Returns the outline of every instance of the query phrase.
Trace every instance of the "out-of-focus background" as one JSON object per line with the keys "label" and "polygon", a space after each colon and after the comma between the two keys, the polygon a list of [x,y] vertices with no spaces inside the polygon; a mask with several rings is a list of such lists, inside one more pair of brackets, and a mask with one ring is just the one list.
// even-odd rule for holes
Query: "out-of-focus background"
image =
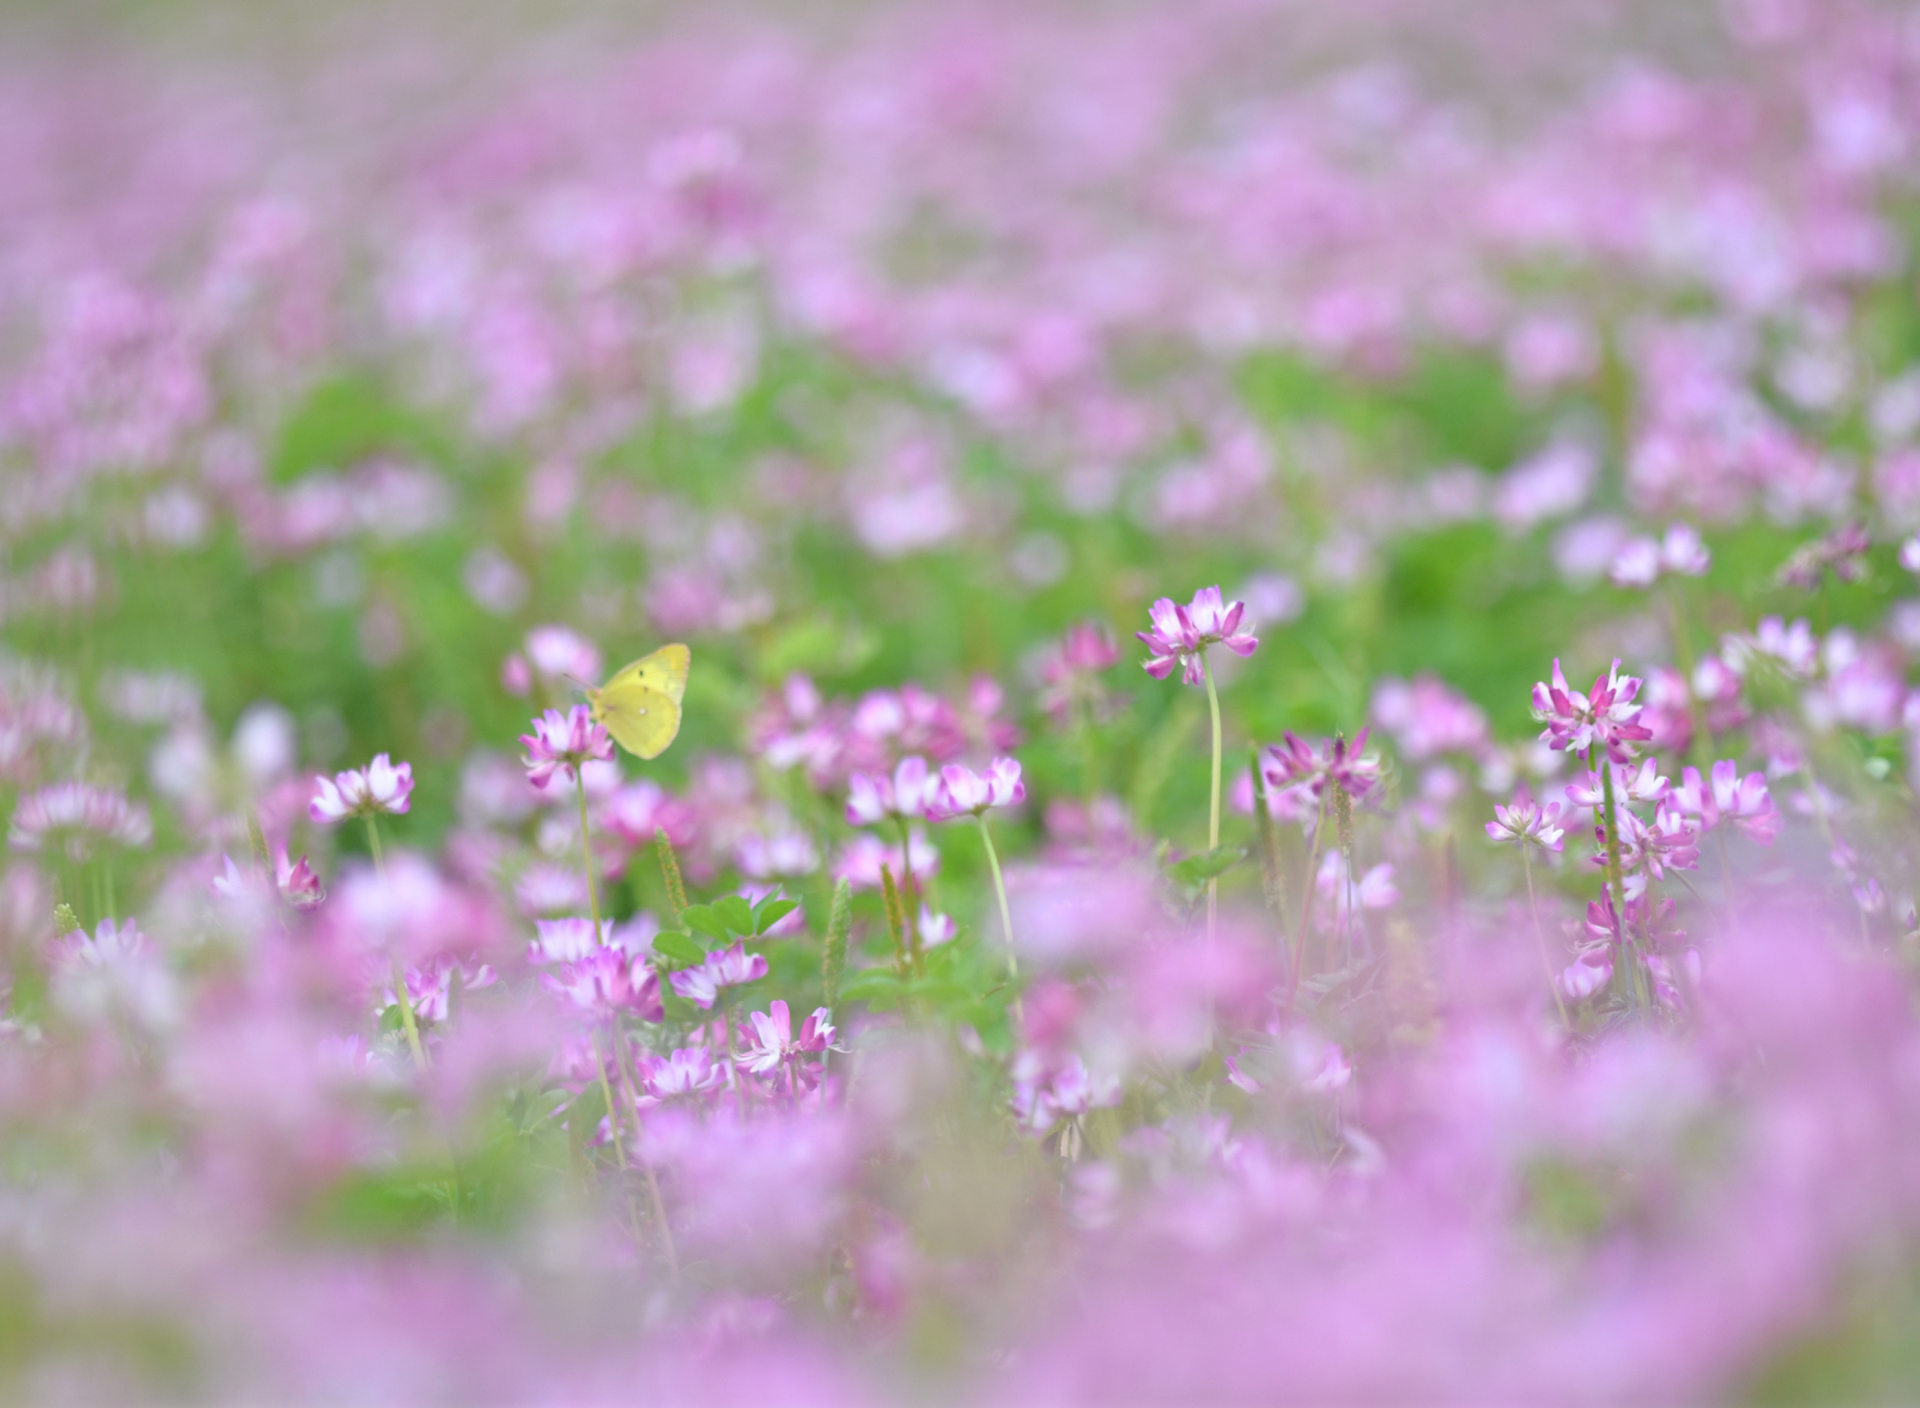
{"label": "out-of-focus background", "polygon": [[[1911,664],[1920,651],[1920,19],[1908,5],[1812,1],[12,7],[0,17],[0,804],[15,818],[2,912],[13,1017],[0,1081],[0,1364],[26,1397],[615,1398],[631,1352],[668,1398],[723,1398],[738,1381],[687,1347],[773,1343],[804,1395],[1652,1401],[1911,1390],[1909,1274],[1899,1256],[1856,1279],[1873,1226],[1909,1246],[1917,1207],[1900,1121],[1913,1114],[1906,988],[1871,986],[1914,958]],[[581,835],[521,781],[518,738],[538,711],[669,639],[695,658],[679,742],[656,764],[624,759],[602,876],[608,915],[656,927],[675,907],[650,849],[656,823],[682,851],[697,896],[776,884],[806,904],[804,936],[771,945],[772,984],[797,1022],[833,994],[820,948],[837,874],[862,874],[841,816],[850,775],[949,744],[966,761],[1014,752],[1031,802],[993,820],[1018,889],[1094,854],[1150,873],[1208,848],[1205,695],[1146,677],[1133,638],[1155,600],[1218,582],[1259,629],[1247,658],[1220,653],[1229,845],[1253,845],[1250,748],[1371,728],[1388,778],[1360,823],[1391,948],[1422,956],[1316,1009],[1240,1013],[1248,1033],[1291,1048],[1296,1020],[1356,1058],[1372,1106],[1228,1127],[1178,1125],[1257,1091],[1225,1077],[1225,1012],[1265,980],[1194,977],[1206,1011],[1194,1049],[1136,1033],[1108,1044],[1127,1103],[1010,1134],[993,1121],[1021,1054],[1098,1046],[1073,1015],[1107,989],[1066,962],[1061,991],[1080,996],[1010,1009],[989,867],[970,833],[936,830],[928,896],[961,934],[951,970],[913,998],[841,1003],[846,1029],[944,1032],[925,1129],[869,1090],[859,1152],[727,1126],[738,1146],[688,1144],[710,1168],[787,1159],[785,1241],[812,1259],[742,1270],[749,1218],[706,1208],[715,1253],[664,1281],[665,1249],[623,1145],[595,1145],[581,1041],[486,1027],[457,1092],[400,1094],[407,1072],[386,977],[299,1007],[308,921],[209,919],[209,884],[251,851],[308,856],[334,895],[312,923],[424,924],[370,870],[358,826],[326,827],[309,813],[314,775],[405,759],[416,785],[405,816],[384,823],[424,887],[408,893],[487,963],[487,985],[538,996],[522,954],[535,920],[573,911]],[[1562,662],[1577,687],[1618,657],[1641,695],[1664,775],[1740,758],[1787,816],[1777,845],[1707,849],[1673,925],[1705,935],[1789,910],[1833,919],[1830,1084],[1807,1104],[1734,1112],[1728,1029],[1676,996],[1643,1067],[1552,1065],[1619,1024],[1567,1013],[1556,975],[1605,923],[1587,813],[1533,872],[1483,840],[1494,802],[1555,797],[1576,779],[1535,745],[1534,685]],[[1212,1378],[1172,1350],[1142,1368],[1084,1323],[1046,1263],[1118,1223],[1124,1268],[1155,1267],[1152,1235],[1190,1214],[1179,1261],[1198,1286],[1232,1285],[1227,1323],[1251,1327],[1273,1283],[1404,1296],[1394,1327],[1448,1297],[1384,1248],[1448,1245],[1472,1320],[1366,1370],[1361,1336],[1301,1334]],[[1454,1187],[1511,1157],[1516,1203],[1485,1226],[1385,1194],[1349,1274],[1294,1244],[1242,1276],[1223,1251],[1238,1227],[1326,1227],[1356,1167]],[[110,1020],[71,997],[47,945],[138,916],[151,954]],[[1748,1115],[1790,1148],[1847,1149],[1843,1227],[1772,1151],[1720,1184]],[[939,1146],[1001,1193],[948,1222],[875,1172]],[[1548,1110],[1621,1108],[1660,1126],[1626,1151],[1547,1134]],[[1713,1199],[1779,1220],[1766,1268],[1686,1218]],[[448,1367],[475,1325],[516,1325],[487,1387]],[[887,966],[887,921],[877,891],[857,897],[852,968]],[[1278,846],[1302,891],[1321,859],[1311,806]],[[155,1199],[243,1224],[204,1253]],[[1844,1136],[1807,1113],[1891,1070]],[[1262,883],[1251,863],[1221,874],[1222,903],[1258,915]],[[1150,1184],[1193,1202],[1136,1217],[1100,1200]],[[520,1325],[543,1274],[587,1310]],[[1754,977],[1739,1018],[1805,1035]],[[312,1052],[371,1081],[350,1119]],[[1501,959],[1445,946],[1473,925],[1506,930]],[[705,1177],[659,1153],[670,1202]],[[1194,1209],[1230,1183],[1218,1246]],[[1063,631],[1093,622],[1108,643],[1069,659]],[[991,1306],[1047,1307],[1037,1339]],[[1156,1324],[1146,1291],[1108,1325]],[[217,1310],[166,1305],[183,1279]]]}

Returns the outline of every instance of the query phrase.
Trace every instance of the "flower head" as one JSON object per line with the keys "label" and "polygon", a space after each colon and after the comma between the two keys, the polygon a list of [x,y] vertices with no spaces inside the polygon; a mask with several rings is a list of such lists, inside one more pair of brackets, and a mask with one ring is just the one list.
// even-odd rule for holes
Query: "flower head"
{"label": "flower head", "polygon": [[1646,537],[1632,539],[1622,547],[1610,570],[1610,578],[1618,586],[1634,588],[1650,587],[1665,573],[1693,576],[1705,575],[1712,559],[1697,531],[1685,523],[1673,523],[1661,539]]}
{"label": "flower head", "polygon": [[798,1037],[793,1036],[789,1007],[783,1000],[776,999],[770,1003],[768,1012],[750,1014],[751,1033],[746,1035],[743,1052],[735,1059],[741,1067],[756,1074],[766,1074],[793,1057],[821,1052],[831,1047],[836,1035],[829,1008],[817,1008],[806,1020]]}
{"label": "flower head", "polygon": [[535,685],[552,686],[566,680],[589,682],[600,678],[602,663],[601,653],[592,643],[565,626],[546,625],[533,628],[526,637],[524,655],[519,653],[509,656],[502,669],[502,683],[509,692],[519,696],[526,696]]}
{"label": "flower head", "polygon": [[1270,761],[1263,769],[1270,789],[1302,788],[1317,800],[1322,797],[1330,782],[1356,801],[1368,796],[1381,779],[1381,765],[1377,756],[1362,756],[1369,730],[1363,727],[1351,742],[1340,736],[1322,742],[1317,750],[1289,731],[1281,744],[1269,747]]}
{"label": "flower head", "polygon": [[[1670,780],[1658,774],[1658,762],[1652,758],[1646,758],[1637,771],[1624,766],[1609,763],[1617,803],[1657,804],[1670,794]],[[1587,771],[1566,788],[1566,796],[1575,806],[1596,811],[1605,805],[1605,781],[1598,771]]]}
{"label": "flower head", "polygon": [[1495,804],[1495,820],[1485,824],[1486,835],[1497,843],[1514,843],[1521,846],[1536,845],[1557,853],[1563,850],[1564,829],[1560,826],[1561,804],[1555,803],[1542,807],[1523,791],[1509,805]]}
{"label": "flower head", "polygon": [[1680,814],[1698,820],[1701,832],[1710,831],[1722,821],[1729,821],[1760,845],[1770,845],[1777,834],[1781,817],[1771,798],[1765,775],[1756,771],[1741,778],[1736,761],[1725,758],[1712,765],[1709,782],[1704,783],[1697,768],[1684,768],[1682,785],[1673,791],[1672,804]]}
{"label": "flower head", "polygon": [[848,824],[856,826],[874,825],[892,818],[918,818],[924,814],[929,785],[929,770],[925,758],[915,755],[901,759],[890,778],[883,774],[853,773],[848,782],[849,794],[845,813]]}
{"label": "flower head", "polygon": [[944,767],[926,799],[925,810],[929,821],[944,821],[967,815],[978,816],[993,808],[1016,805],[1025,799],[1026,791],[1018,761],[1004,757],[994,760],[983,777],[963,765],[953,764]]}
{"label": "flower head", "polygon": [[1596,743],[1603,746],[1612,762],[1623,763],[1633,760],[1635,746],[1652,737],[1651,730],[1638,722],[1641,708],[1632,703],[1642,684],[1638,678],[1619,675],[1620,662],[1616,659],[1605,677],[1597,677],[1589,695],[1569,687],[1558,659],[1554,660],[1551,684],[1536,683],[1533,693],[1534,716],[1547,725],[1539,737],[1554,750],[1582,753]]}
{"label": "flower head", "polygon": [[703,1095],[722,1085],[726,1079],[725,1069],[715,1064],[708,1048],[702,1046],[676,1050],[666,1057],[645,1053],[636,1058],[635,1069],[642,1091],[637,1103],[643,1108],[650,1108],[671,1100]]}
{"label": "flower head", "polygon": [[767,975],[768,962],[762,955],[746,953],[742,940],[729,948],[709,953],[701,965],[672,973],[669,979],[673,991],[682,998],[704,1009],[710,1009],[723,989],[752,982]]}
{"label": "flower head", "polygon": [[544,790],[558,773],[572,780],[577,778],[582,764],[590,761],[605,762],[613,759],[613,745],[605,729],[593,721],[590,709],[584,705],[574,705],[565,714],[550,708],[532,722],[533,733],[520,736],[520,741],[528,750],[524,760],[529,782]]}
{"label": "flower head", "polygon": [[1259,642],[1251,630],[1241,630],[1245,602],[1225,603],[1218,585],[1198,590],[1189,605],[1182,607],[1169,598],[1158,599],[1150,609],[1151,631],[1135,633],[1152,652],[1143,667],[1156,679],[1167,679],[1176,663],[1181,664],[1183,683],[1198,684],[1204,680],[1205,647],[1218,642],[1241,656],[1251,656]]}
{"label": "flower head", "polygon": [[332,778],[316,777],[316,792],[309,805],[309,815],[318,824],[335,824],[356,817],[367,817],[381,814],[398,815],[408,813],[414,782],[410,763],[393,764],[386,753],[376,756],[365,770],[344,770]]}
{"label": "flower head", "polygon": [[541,985],[555,995],[566,999],[583,1013],[602,1020],[623,1010],[656,1022],[664,1016],[658,976],[644,958],[637,958],[620,948],[609,945],[595,946],[577,960],[560,964],[556,972],[540,974]]}
{"label": "flower head", "polygon": [[872,834],[858,835],[843,848],[833,868],[834,879],[847,879],[854,889],[876,889],[881,886],[883,865],[898,879],[909,870],[915,882],[923,882],[937,874],[940,866],[940,852],[926,840],[924,832],[914,828],[904,852],[900,845],[890,846]]}
{"label": "flower head", "polygon": [[1098,676],[1119,662],[1120,649],[1107,625],[1097,622],[1083,622],[1069,626],[1063,637],[1048,649],[1040,664],[1041,703],[1058,726],[1066,726],[1080,709],[1096,718],[1104,712],[1108,698]]}
{"label": "flower head", "polygon": [[297,863],[291,863],[285,844],[276,845],[274,853],[276,886],[281,898],[295,909],[304,912],[312,910],[325,900],[325,891],[318,877],[309,866],[307,857],[303,855]]}
{"label": "flower head", "polygon": [[101,842],[143,848],[152,840],[151,817],[146,807],[118,791],[71,780],[43,787],[20,798],[9,828],[9,844],[17,851],[36,852],[56,846],[74,860],[85,860]]}

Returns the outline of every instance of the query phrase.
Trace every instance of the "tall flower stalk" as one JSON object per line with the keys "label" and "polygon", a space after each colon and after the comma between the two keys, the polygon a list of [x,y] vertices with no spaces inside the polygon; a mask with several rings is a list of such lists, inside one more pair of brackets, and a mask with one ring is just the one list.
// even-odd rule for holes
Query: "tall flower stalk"
{"label": "tall flower stalk", "polygon": [[944,767],[925,800],[925,813],[929,820],[940,822],[971,815],[978,823],[997,896],[1010,975],[1017,980],[1018,970],[1008,898],[1003,873],[986,815],[991,809],[1021,804],[1027,795],[1019,762],[1006,756],[995,760],[983,776],[959,764]]}
{"label": "tall flower stalk", "polygon": [[[1212,728],[1210,785],[1209,854],[1218,850],[1219,842],[1223,734],[1217,689],[1207,658],[1208,646],[1222,644],[1243,658],[1255,652],[1259,641],[1250,629],[1242,630],[1245,602],[1226,603],[1219,585],[1199,589],[1185,607],[1168,598],[1158,599],[1150,609],[1151,630],[1135,633],[1151,650],[1143,666],[1154,679],[1167,679],[1178,663],[1184,684],[1203,684],[1207,689]],[[1207,888],[1207,932],[1211,941],[1217,925],[1217,878],[1209,877]]]}
{"label": "tall flower stalk", "polygon": [[[357,816],[364,819],[371,856],[377,876],[384,882],[386,875],[383,850],[377,823],[378,815],[405,815],[409,810],[414,781],[409,762],[392,763],[387,753],[377,754],[365,769],[348,769],[330,778],[316,777],[315,791],[309,803],[309,817],[319,825],[333,825]],[[421,1038],[402,959],[397,951],[390,954],[394,990],[408,1044],[416,1065],[424,1071],[429,1063]]]}

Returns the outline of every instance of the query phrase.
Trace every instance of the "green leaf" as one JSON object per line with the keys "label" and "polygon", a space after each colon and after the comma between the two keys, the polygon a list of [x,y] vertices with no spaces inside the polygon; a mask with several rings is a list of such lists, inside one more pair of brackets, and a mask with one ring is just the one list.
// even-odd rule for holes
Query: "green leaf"
{"label": "green leaf", "polygon": [[1214,851],[1192,856],[1170,867],[1169,873],[1182,883],[1196,888],[1223,874],[1247,855],[1245,848],[1221,848]]}
{"label": "green leaf", "polygon": [[838,995],[841,1001],[859,1001],[881,1010],[901,1004],[905,995],[904,986],[898,974],[889,968],[869,968],[856,973],[841,986]]}
{"label": "green leaf", "polygon": [[719,900],[711,907],[714,914],[730,934],[745,936],[755,933],[753,913],[748,901],[744,897],[733,895]]}
{"label": "green leaf", "polygon": [[799,902],[788,899],[777,899],[758,908],[754,914],[754,934],[759,935],[764,934],[779,922],[799,908]]}
{"label": "green leaf", "polygon": [[688,930],[718,942],[725,942],[729,936],[727,929],[711,905],[690,905],[680,914],[681,921]]}
{"label": "green leaf", "polygon": [[700,965],[706,959],[706,950],[687,934],[675,931],[665,931],[655,935],[652,944],[652,951],[656,958],[664,961],[663,966],[672,971]]}

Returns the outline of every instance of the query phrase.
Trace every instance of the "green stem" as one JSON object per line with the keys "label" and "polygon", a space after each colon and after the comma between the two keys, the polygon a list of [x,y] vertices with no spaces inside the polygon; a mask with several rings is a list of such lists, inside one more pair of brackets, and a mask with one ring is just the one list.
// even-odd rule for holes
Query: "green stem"
{"label": "green stem", "polygon": [[1289,988],[1289,1010],[1295,996],[1305,962],[1304,956],[1311,937],[1311,919],[1317,880],[1317,867],[1326,825],[1328,793],[1323,790],[1314,831],[1314,838],[1308,857],[1303,887],[1302,909]]}
{"label": "green stem", "polygon": [[595,1058],[598,1077],[606,1105],[611,1138],[615,1148],[619,1166],[624,1172],[628,1166],[625,1154],[620,1120],[605,1062],[599,1051],[597,1037],[590,1037],[590,1042]]}
{"label": "green stem", "polygon": [[604,942],[601,925],[590,840],[586,790],[580,769],[576,767],[575,772],[576,789],[578,796],[584,871],[596,944]]}
{"label": "green stem", "polygon": [[1603,782],[1606,831],[1607,875],[1615,910],[1615,928],[1620,944],[1622,965],[1627,968],[1636,1005],[1644,1011],[1643,986],[1639,960],[1628,923],[1620,854],[1617,805],[1611,760],[1602,752],[1600,770]]}
{"label": "green stem", "polygon": [[[1201,660],[1210,710],[1212,733],[1210,805],[1209,822],[1209,856],[1219,849],[1222,782],[1222,726],[1217,690],[1204,647]],[[1218,876],[1209,878],[1207,890],[1207,930],[1209,942],[1215,937],[1216,925]]]}
{"label": "green stem", "polygon": [[[1014,946],[1009,904],[1002,871],[986,818],[984,812],[977,817],[996,892],[1007,950],[1009,975],[1017,981],[1019,974]],[[1017,1017],[1021,1011],[1021,1000],[1016,995],[1013,1005]]]}
{"label": "green stem", "polygon": [[902,840],[902,895],[905,910],[904,921],[905,936],[914,971],[917,976],[924,976],[925,968],[924,956],[919,924],[920,903],[911,866],[911,833],[905,816],[895,816],[896,823]]}
{"label": "green stem", "polygon": [[[397,951],[392,956],[392,975],[396,1000],[401,1012],[403,1026],[410,1050],[417,1067],[424,1071],[428,1066],[428,1059],[420,1036],[418,1024],[407,985],[404,965]],[[384,855],[375,814],[367,813],[364,818],[372,857],[377,876],[385,880]]]}
{"label": "green stem", "polygon": [[1551,958],[1546,943],[1538,911],[1537,899],[1531,863],[1531,843],[1524,839],[1520,843],[1526,879],[1533,929],[1550,992],[1563,1025],[1571,1029],[1571,1023],[1556,981]]}

